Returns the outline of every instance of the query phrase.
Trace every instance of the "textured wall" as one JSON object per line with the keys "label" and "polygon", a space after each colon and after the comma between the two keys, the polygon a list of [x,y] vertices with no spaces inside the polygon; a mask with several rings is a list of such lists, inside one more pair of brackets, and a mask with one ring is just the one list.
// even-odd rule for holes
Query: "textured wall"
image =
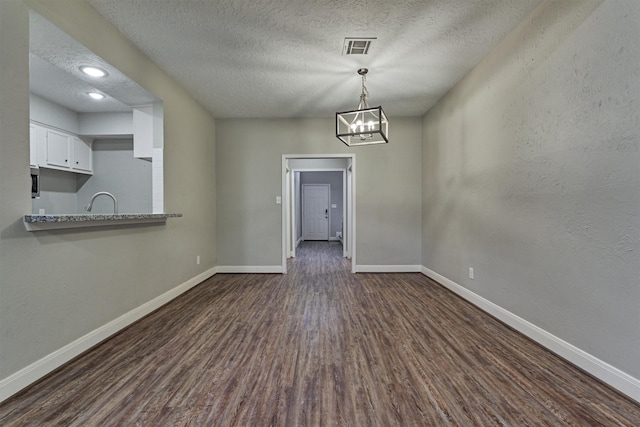
{"label": "textured wall", "polygon": [[[634,0],[613,1],[554,1],[544,3],[423,118],[423,265],[448,278],[581,349],[635,377],[640,377],[640,291],[639,282],[640,218],[640,120],[639,116],[640,84],[640,3]],[[475,267],[475,281],[468,278],[468,267]]]}
{"label": "textured wall", "polygon": [[[28,12],[22,0],[1,0],[0,5],[0,199],[0,349],[0,381],[36,361],[216,265],[214,224],[215,220],[215,123],[212,117],[160,70],[152,64],[83,2],[55,1],[28,1],[41,13],[113,65],[165,101],[165,135],[164,166],[166,211],[183,212],[184,218],[168,220],[164,226],[105,228],[29,233],[25,231],[21,216],[30,212],[28,144],[29,133]],[[201,266],[195,263],[195,255],[201,255]]]}
{"label": "textured wall", "polygon": [[336,139],[334,119],[230,119],[216,120],[217,194],[217,233],[219,265],[248,266],[273,266],[282,264],[281,233],[281,205],[275,204],[275,197],[281,194],[282,154],[325,154],[356,153],[356,202],[357,263],[367,265],[420,265],[420,217],[421,123],[419,118],[390,118],[391,142],[385,145],[349,148]]}

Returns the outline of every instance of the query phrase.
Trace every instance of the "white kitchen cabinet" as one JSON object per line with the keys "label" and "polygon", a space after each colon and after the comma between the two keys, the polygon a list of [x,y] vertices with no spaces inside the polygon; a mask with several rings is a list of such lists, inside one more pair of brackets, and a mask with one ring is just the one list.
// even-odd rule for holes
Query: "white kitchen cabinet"
{"label": "white kitchen cabinet", "polygon": [[30,167],[34,168],[38,167],[37,146],[37,140],[39,136],[39,129],[34,124],[30,124]]}
{"label": "white kitchen cabinet", "polygon": [[134,152],[134,157],[149,159],[152,157],[153,143],[153,109],[151,105],[147,106],[139,106],[133,109],[133,130]]}
{"label": "white kitchen cabinet", "polygon": [[71,171],[76,173],[89,174],[93,174],[92,165],[92,141],[81,139],[76,135],[63,131],[46,127],[37,123],[32,122],[30,126],[31,162],[42,168],[46,168]]}
{"label": "white kitchen cabinet", "polygon": [[155,102],[151,104],[136,106],[133,110],[133,129],[134,157],[152,160],[154,148],[162,148],[164,143],[163,106],[162,102]]}
{"label": "white kitchen cabinet", "polygon": [[91,142],[87,142],[77,137],[74,137],[72,143],[73,156],[72,154],[73,161],[72,168],[76,170],[83,171],[88,173],[92,173],[92,149]]}
{"label": "white kitchen cabinet", "polygon": [[48,166],[57,168],[70,169],[71,167],[70,159],[71,151],[72,136],[68,134],[53,130],[47,129],[46,132],[46,165],[40,165],[43,166]]}

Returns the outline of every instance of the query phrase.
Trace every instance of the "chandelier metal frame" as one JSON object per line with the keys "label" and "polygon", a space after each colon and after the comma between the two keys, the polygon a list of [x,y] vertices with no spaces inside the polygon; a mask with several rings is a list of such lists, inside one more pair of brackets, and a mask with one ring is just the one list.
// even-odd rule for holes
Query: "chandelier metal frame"
{"label": "chandelier metal frame", "polygon": [[348,111],[336,113],[336,137],[348,146],[354,146],[380,144],[385,144],[389,142],[388,135],[388,131],[389,121],[381,106],[375,107],[369,107],[367,100],[368,91],[366,87],[366,76],[368,72],[368,68],[361,68],[357,71],[362,79],[362,89],[359,103],[356,109]]}

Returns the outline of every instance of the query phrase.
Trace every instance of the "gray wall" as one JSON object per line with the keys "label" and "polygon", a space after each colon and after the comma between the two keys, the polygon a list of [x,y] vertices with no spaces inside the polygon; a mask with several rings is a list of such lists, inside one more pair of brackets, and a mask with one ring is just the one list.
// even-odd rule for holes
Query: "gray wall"
{"label": "gray wall", "polygon": [[[85,2],[30,1],[37,11],[165,102],[164,182],[166,212],[183,212],[184,218],[168,220],[166,225],[141,227],[113,227],[28,233],[21,218],[32,210],[29,189],[29,133],[28,11],[23,1],[1,0],[0,5],[0,166],[0,329],[0,381],[83,336],[217,265],[215,226],[215,123],[213,118],[167,76],[110,26]],[[201,255],[201,264],[196,266],[195,255]]]}
{"label": "gray wall", "polygon": [[357,265],[419,265],[421,260],[420,220],[421,216],[421,118],[392,118],[390,127],[391,143],[384,145],[349,148],[336,139],[334,119],[220,119],[216,121],[217,238],[220,266],[281,266],[282,239],[281,205],[275,204],[275,199],[282,191],[281,167],[283,154],[327,154],[356,153],[356,177]]}
{"label": "gray wall", "polygon": [[39,168],[40,198],[32,199],[32,213],[38,214],[40,209],[45,209],[45,213],[50,214],[71,214],[76,213],[77,207],[77,188],[76,173],[45,168]]}
{"label": "gray wall", "polygon": [[[640,119],[638,113],[640,62],[640,3],[634,0],[598,2],[546,1],[425,116],[423,138],[423,265],[634,377],[640,378],[640,285],[640,152]],[[475,267],[475,281],[468,278],[468,267]]]}
{"label": "gray wall", "polygon": [[[301,172],[301,184],[328,184],[330,187],[330,199],[329,203],[330,215],[329,234],[330,238],[336,238],[336,232],[342,231],[343,201],[343,172],[333,171],[327,172]],[[302,200],[302,193],[298,193],[297,197]],[[336,208],[331,207],[335,204]]]}
{"label": "gray wall", "polygon": [[[100,191],[112,192],[118,201],[119,213],[133,213],[152,212],[152,162],[133,157],[133,139],[113,139],[111,140],[95,140],[93,146],[93,158],[94,174],[90,177],[78,175],[77,211],[82,212],[90,200],[92,195]],[[107,197],[101,196],[96,199],[92,208],[92,213],[113,213],[113,201]]]}
{"label": "gray wall", "polygon": [[30,119],[40,123],[49,125],[74,134],[79,134],[79,115],[75,112],[34,94],[30,94],[29,99],[30,100],[29,107]]}

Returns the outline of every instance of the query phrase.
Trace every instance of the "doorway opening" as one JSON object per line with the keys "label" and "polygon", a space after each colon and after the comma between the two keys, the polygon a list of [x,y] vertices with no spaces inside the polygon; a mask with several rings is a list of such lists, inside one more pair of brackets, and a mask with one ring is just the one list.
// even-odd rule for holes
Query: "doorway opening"
{"label": "doorway opening", "polygon": [[[287,273],[287,259],[296,257],[296,247],[305,240],[305,228],[313,228],[314,234],[308,235],[310,240],[340,241],[343,249],[343,257],[351,260],[351,271],[355,272],[355,154],[336,154],[334,155],[283,155],[282,160],[282,272]],[[310,185],[324,183],[312,181],[320,175],[326,178],[333,174],[333,188],[329,189],[328,202],[324,201],[324,189],[321,195],[315,194],[306,203],[323,204],[316,206],[318,212],[306,217],[307,224],[304,223],[302,214],[304,201],[303,181]],[[335,180],[336,175],[341,177],[340,181]]]}

